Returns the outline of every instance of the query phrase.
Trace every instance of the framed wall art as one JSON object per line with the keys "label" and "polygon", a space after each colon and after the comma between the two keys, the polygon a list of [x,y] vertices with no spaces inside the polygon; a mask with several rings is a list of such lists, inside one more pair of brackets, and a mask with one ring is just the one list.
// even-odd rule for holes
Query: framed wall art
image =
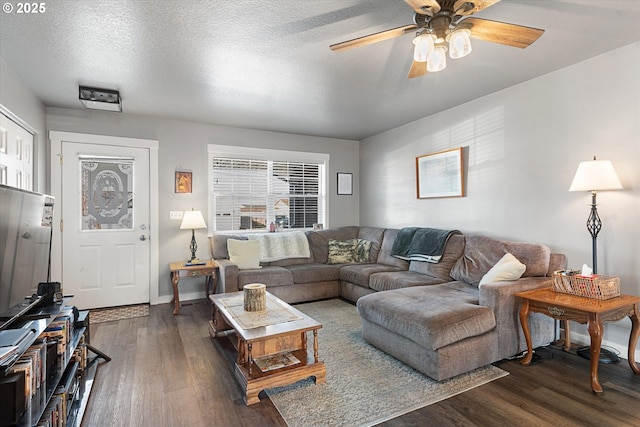
{"label": "framed wall art", "polygon": [[416,157],[417,194],[417,198],[463,197],[464,181],[462,154],[462,148],[448,150]]}
{"label": "framed wall art", "polygon": [[352,173],[337,173],[337,195],[353,195],[353,184]]}
{"label": "framed wall art", "polygon": [[181,172],[175,171],[175,193],[192,193],[192,172]]}

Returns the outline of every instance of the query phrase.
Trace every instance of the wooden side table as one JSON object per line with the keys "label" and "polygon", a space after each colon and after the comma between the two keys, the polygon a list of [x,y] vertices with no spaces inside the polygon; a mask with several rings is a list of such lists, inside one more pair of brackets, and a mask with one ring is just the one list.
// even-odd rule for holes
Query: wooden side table
{"label": "wooden side table", "polygon": [[636,346],[640,333],[639,310],[640,297],[628,295],[622,295],[618,297],[606,300],[600,300],[556,292],[551,288],[545,288],[521,292],[514,294],[523,299],[519,315],[521,324],[527,344],[528,352],[521,364],[526,366],[530,364],[533,356],[533,352],[528,319],[530,312],[542,313],[555,319],[566,321],[572,320],[583,324],[587,324],[591,342],[590,358],[591,368],[590,378],[592,391],[599,394],[603,391],[598,378],[598,368],[603,332],[603,323],[607,321],[616,321],[628,316],[632,322],[632,327],[629,340],[628,353],[628,363],[635,374],[640,374],[640,369],[636,364],[634,359]]}
{"label": "wooden side table", "polygon": [[216,262],[212,260],[208,260],[204,265],[186,265],[186,261],[169,263],[171,279],[173,290],[173,298],[171,302],[174,306],[173,314],[175,315],[179,314],[180,307],[179,292],[178,285],[181,277],[196,277],[205,276],[205,291],[207,298],[211,293],[215,293],[218,282],[218,266]]}

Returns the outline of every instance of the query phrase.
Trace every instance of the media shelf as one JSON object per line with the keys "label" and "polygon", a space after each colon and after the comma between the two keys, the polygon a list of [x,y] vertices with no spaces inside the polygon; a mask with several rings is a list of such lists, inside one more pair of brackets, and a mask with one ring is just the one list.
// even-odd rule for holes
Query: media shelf
{"label": "media shelf", "polygon": [[[87,355],[88,339],[88,312],[81,312],[79,317],[86,320],[78,324],[77,319],[72,316],[70,331],[64,345],[64,351],[60,354],[58,341],[54,339],[45,340],[44,348],[47,357],[41,370],[40,384],[30,396],[26,396],[27,407],[15,426],[28,427],[50,424],[40,422],[44,419],[55,419],[55,425],[74,427],[80,425],[91,389],[98,365],[88,361]],[[25,349],[30,347],[38,342],[42,342],[42,338],[48,334],[47,330],[59,316],[74,312],[69,303],[72,297],[65,297],[62,302],[32,309],[13,324],[12,329],[20,328],[35,331]],[[0,378],[10,374],[19,363],[20,356],[28,352],[28,349],[17,355],[15,359],[0,368]],[[0,419],[0,425],[5,425],[4,420]],[[30,375],[37,375],[34,371]]]}

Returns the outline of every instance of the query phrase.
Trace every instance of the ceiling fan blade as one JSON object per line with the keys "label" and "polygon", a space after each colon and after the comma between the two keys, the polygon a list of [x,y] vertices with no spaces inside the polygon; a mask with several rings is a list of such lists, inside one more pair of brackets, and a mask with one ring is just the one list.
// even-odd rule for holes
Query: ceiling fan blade
{"label": "ceiling fan blade", "polygon": [[427,74],[427,62],[421,62],[413,61],[407,77],[410,79],[413,78],[422,76],[426,74]]}
{"label": "ceiling fan blade", "polygon": [[454,5],[453,9],[456,15],[460,15],[465,16],[471,15],[489,7],[500,1],[501,0],[478,0],[472,1],[462,0],[458,0]]}
{"label": "ceiling fan blade", "polygon": [[457,28],[468,29],[471,31],[471,37],[482,40],[514,47],[525,48],[537,40],[544,32],[544,30],[535,28],[478,18],[470,17],[461,21]]}
{"label": "ceiling fan blade", "polygon": [[330,49],[338,52],[347,50],[353,48],[367,45],[375,43],[400,36],[419,28],[417,25],[412,24],[380,32],[350,40],[330,45]]}
{"label": "ceiling fan blade", "polygon": [[416,13],[424,15],[429,15],[431,16],[439,11],[441,7],[439,3],[435,0],[404,0]]}

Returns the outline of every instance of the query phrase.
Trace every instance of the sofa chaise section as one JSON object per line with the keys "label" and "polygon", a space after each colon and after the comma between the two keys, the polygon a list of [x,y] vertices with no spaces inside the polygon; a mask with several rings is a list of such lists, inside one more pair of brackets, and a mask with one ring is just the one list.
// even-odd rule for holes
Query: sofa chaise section
{"label": "sofa chaise section", "polygon": [[[407,286],[364,296],[357,301],[358,310],[362,318],[364,339],[368,342],[434,379],[443,380],[514,355],[527,348],[518,320],[519,303],[514,295],[518,291],[551,286],[550,272],[565,267],[566,260],[563,254],[551,254],[548,247],[535,244],[503,241],[480,235],[452,236],[441,262],[450,263],[457,253],[459,258],[452,264],[449,282],[427,286]],[[484,276],[506,253],[511,253],[527,267],[519,280],[478,284]],[[531,316],[530,320],[534,347],[546,344],[554,340],[555,332],[553,320],[545,316]],[[392,273],[398,282],[409,273],[424,274],[424,272],[385,273],[380,276],[386,278]],[[422,265],[423,272],[436,267]],[[441,281],[443,269],[434,275]]]}

